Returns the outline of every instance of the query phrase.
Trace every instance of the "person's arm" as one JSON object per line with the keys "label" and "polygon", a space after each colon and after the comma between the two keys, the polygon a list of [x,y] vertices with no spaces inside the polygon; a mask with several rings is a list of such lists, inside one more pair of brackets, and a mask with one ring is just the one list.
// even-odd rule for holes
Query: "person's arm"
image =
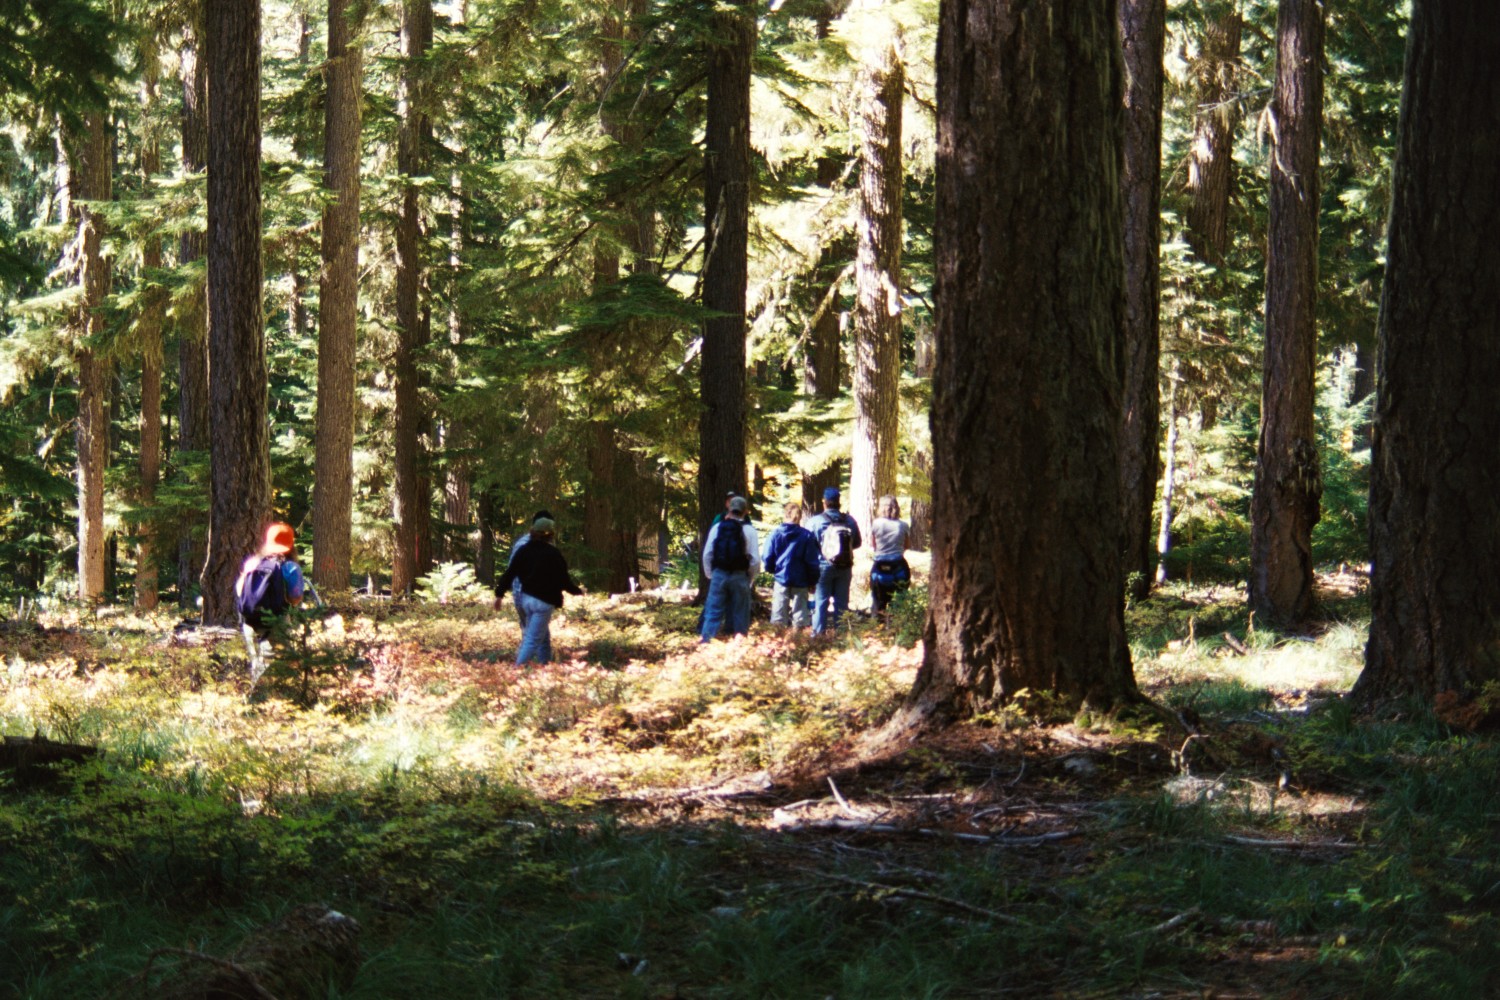
{"label": "person's arm", "polygon": [[503,600],[504,595],[509,592],[522,566],[527,563],[525,547],[518,547],[514,551],[511,561],[502,575],[494,584],[497,596],[495,603],[497,608]]}
{"label": "person's arm", "polygon": [[581,586],[572,578],[565,559],[560,552],[557,552],[557,565],[560,572],[561,580],[560,589],[576,596],[581,596],[584,592]]}
{"label": "person's arm", "polygon": [[747,521],[743,527],[747,552],[749,556],[750,564],[748,568],[748,574],[752,582],[758,575],[762,566],[756,529]]}
{"label": "person's arm", "polygon": [[862,538],[860,528],[858,522],[852,515],[848,515],[848,521],[851,529],[852,541],[852,548],[857,549],[861,547],[862,543]]}
{"label": "person's arm", "polygon": [[704,542],[702,553],[702,567],[704,575],[711,578],[713,571],[711,563],[711,558],[717,533],[722,522],[716,522],[711,528]]}

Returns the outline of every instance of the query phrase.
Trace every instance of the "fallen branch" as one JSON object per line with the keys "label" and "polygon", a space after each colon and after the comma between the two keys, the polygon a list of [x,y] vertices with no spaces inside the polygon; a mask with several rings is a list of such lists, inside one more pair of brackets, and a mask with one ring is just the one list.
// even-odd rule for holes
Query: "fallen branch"
{"label": "fallen branch", "polygon": [[1030,926],[1030,922],[1014,916],[974,905],[952,898],[921,890],[864,881],[834,874],[803,869],[804,873],[820,878],[855,886],[874,892],[907,897],[936,903],[983,917],[990,920],[1015,926]]}
{"label": "fallen branch", "polygon": [[1038,846],[1070,839],[1078,835],[1078,829],[1072,829],[1022,837],[979,834],[930,828],[917,828],[838,817],[828,817],[798,821],[779,808],[773,813],[770,828],[788,832],[830,830],[853,833],[897,835],[919,835],[1012,847]]}
{"label": "fallen branch", "polygon": [[1235,835],[1224,835],[1223,840],[1234,845],[1279,850],[1314,850],[1321,849],[1360,850],[1364,845],[1339,841],[1330,842],[1322,841],[1269,840]]}
{"label": "fallen branch", "polygon": [[1152,927],[1139,930],[1125,936],[1127,940],[1150,935],[1154,936],[1172,931],[1200,915],[1201,911],[1199,907],[1195,906],[1190,909]]}

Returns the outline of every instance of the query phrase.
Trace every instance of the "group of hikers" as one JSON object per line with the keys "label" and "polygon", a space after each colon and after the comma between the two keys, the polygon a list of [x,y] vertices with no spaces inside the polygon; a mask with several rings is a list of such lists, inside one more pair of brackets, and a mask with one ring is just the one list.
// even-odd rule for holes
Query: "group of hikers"
{"label": "group of hikers", "polygon": [[[699,630],[700,641],[707,644],[722,633],[748,634],[754,582],[763,568],[773,576],[771,624],[795,628],[810,626],[815,637],[832,633],[848,609],[855,553],[866,541],[855,518],[841,510],[841,491],[831,486],[823,491],[821,512],[804,522],[804,506],[794,501],[783,506],[783,522],[761,543],[748,515],[748,500],[732,492],[725,497],[725,510],[715,517],[701,550],[702,570],[709,583]],[[563,605],[563,593],[583,594],[555,543],[556,521],[548,510],[540,510],[511,550],[507,567],[495,584],[495,611],[511,593],[523,634],[515,659],[517,664],[552,662],[550,619]],[[276,617],[302,602],[307,587],[294,557],[295,535],[290,525],[278,521],[267,526],[260,546],[244,560],[234,591],[251,662],[252,681],[258,679],[266,664],[266,642]],[[911,573],[905,555],[910,529],[894,496],[881,497],[869,533],[874,556],[869,580],[873,614],[884,615],[895,594],[909,586]]]}

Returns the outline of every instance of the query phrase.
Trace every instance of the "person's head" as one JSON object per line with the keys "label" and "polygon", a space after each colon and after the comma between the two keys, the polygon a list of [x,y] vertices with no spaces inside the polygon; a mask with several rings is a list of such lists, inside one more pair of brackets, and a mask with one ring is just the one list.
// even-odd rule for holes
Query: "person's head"
{"label": "person's head", "polygon": [[259,552],[262,556],[283,555],[292,552],[295,546],[295,538],[293,529],[289,524],[282,522],[272,522],[266,526]]}
{"label": "person's head", "polygon": [[900,510],[898,502],[894,496],[887,495],[880,498],[877,505],[877,511],[881,517],[894,520],[900,518]]}
{"label": "person's head", "polygon": [[551,517],[541,516],[534,519],[530,533],[531,539],[549,542],[553,541],[555,534],[555,522]]}
{"label": "person's head", "polygon": [[725,509],[727,512],[732,502],[737,496],[736,492],[731,490],[732,491],[727,492],[723,501]]}
{"label": "person's head", "polygon": [[784,505],[784,523],[791,524],[800,524],[803,517],[803,508],[801,503],[793,501]]}
{"label": "person's head", "polygon": [[827,487],[823,492],[822,502],[825,509],[830,509],[834,510],[839,509],[841,502],[841,494],[839,489],[835,487]]}
{"label": "person's head", "polygon": [[746,516],[748,509],[748,502],[744,497],[734,496],[729,499],[727,506],[727,513],[730,518],[742,519]]}
{"label": "person's head", "polygon": [[533,518],[533,526],[537,521],[544,520],[552,520],[553,516],[549,510],[541,509],[536,512]]}

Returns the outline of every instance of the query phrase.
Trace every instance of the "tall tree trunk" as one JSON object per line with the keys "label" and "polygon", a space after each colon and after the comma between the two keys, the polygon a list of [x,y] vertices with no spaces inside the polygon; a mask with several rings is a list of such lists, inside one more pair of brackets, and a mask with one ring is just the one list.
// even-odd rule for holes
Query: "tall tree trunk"
{"label": "tall tree trunk", "polygon": [[937,351],[933,406],[935,524],[925,656],[908,703],[918,717],[964,715],[1007,700],[1023,689],[1053,692],[1068,701],[1107,709],[1137,696],[1124,634],[1118,449],[1123,358],[1122,63],[1114,3],[1105,0],[1039,6],[1019,0],[943,1],[939,18],[936,263]]}
{"label": "tall tree trunk", "polygon": [[1286,623],[1304,619],[1314,606],[1311,531],[1318,518],[1322,484],[1314,427],[1315,373],[1317,338],[1316,308],[1319,189],[1319,157],[1322,105],[1323,6],[1321,0],[1281,0],[1277,32],[1278,54],[1275,90],[1271,108],[1270,207],[1261,427],[1251,508],[1251,567],[1248,593],[1251,607],[1267,621]]}
{"label": "tall tree trunk", "polygon": [[[162,456],[162,409],[163,331],[166,303],[161,289],[153,288],[143,306],[138,325],[141,353],[139,487],[139,502],[146,510],[154,506]],[[141,611],[152,611],[158,606],[158,579],[155,520],[148,518],[139,525],[135,556],[135,607]],[[159,143],[152,134],[144,142],[141,157],[143,187],[150,191],[160,170]],[[160,236],[147,235],[142,248],[142,270],[149,275],[160,270],[164,262]],[[154,72],[149,72],[144,83],[144,104],[153,111],[158,103],[158,83]]]}
{"label": "tall tree trunk", "polygon": [[323,210],[318,349],[318,388],[315,433],[315,486],[313,500],[314,555],[311,574],[317,586],[332,592],[351,587],[351,569],[355,356],[357,340],[358,268],[360,201],[362,53],[357,41],[359,7],[346,0],[330,0],[328,14],[327,94],[325,116],[325,185],[334,198]]}
{"label": "tall tree trunk", "polygon": [[1162,480],[1162,506],[1157,537],[1155,583],[1159,585],[1167,581],[1169,574],[1166,560],[1171,548],[1171,534],[1175,488],[1176,458],[1179,430],[1178,422],[1180,415],[1178,403],[1181,378],[1179,365],[1174,363],[1169,380],[1165,458]]}
{"label": "tall tree trunk", "polygon": [[212,465],[208,549],[202,581],[204,600],[203,621],[226,626],[236,621],[232,587],[244,556],[254,548],[271,505],[267,418],[267,374],[262,308],[260,133],[260,0],[215,0],[206,6],[208,85],[208,196],[207,229],[209,400]]}
{"label": "tall tree trunk", "polygon": [[[910,549],[925,551],[931,547],[932,517],[932,458],[930,442],[914,450],[912,458],[913,478],[913,497],[909,513],[910,532],[908,542]],[[918,331],[916,336],[914,374],[920,379],[930,382],[934,369],[934,331],[930,325],[924,324]]]}
{"label": "tall tree trunk", "polygon": [[[177,448],[179,452],[204,452],[208,450],[207,319],[206,288],[200,286],[192,292],[187,304],[180,310],[178,353],[178,431]],[[207,76],[203,48],[202,2],[193,5],[180,58],[180,77],[183,89],[181,125],[183,174],[198,174],[207,168]],[[195,514],[183,525],[178,544],[177,586],[179,606],[188,607],[206,557],[206,518]],[[181,264],[190,264],[203,258],[206,246],[206,234],[195,230],[184,230],[179,239],[178,259]]]}
{"label": "tall tree trunk", "polygon": [[109,289],[110,271],[101,251],[105,221],[99,210],[85,203],[107,201],[111,192],[111,152],[104,109],[91,109],[84,114],[80,128],[70,131],[67,140],[70,222],[76,233],[77,283],[83,294],[73,322],[78,345],[75,354],[78,367],[78,406],[76,430],[78,517],[78,597],[86,603],[97,603],[104,598],[105,568],[103,509],[108,427],[104,402],[110,364],[88,343],[103,334],[105,320],[101,308]]}
{"label": "tall tree trunk", "polygon": [[[820,249],[818,262],[814,270],[814,288],[820,297],[807,332],[803,370],[802,393],[826,404],[838,398],[842,387],[843,375],[839,289],[855,249],[847,234],[842,233]],[[821,510],[821,499],[824,488],[841,486],[842,462],[835,460],[825,468],[802,478],[802,502],[811,511]],[[831,189],[839,183],[843,172],[841,164],[832,157],[820,157],[817,164],[817,180],[820,187]]]}
{"label": "tall tree trunk", "polygon": [[[396,541],[391,588],[393,596],[409,595],[417,578],[428,571],[425,557],[430,529],[430,498],[424,486],[429,482],[421,445],[421,433],[425,423],[418,358],[425,344],[422,296],[422,207],[418,187],[404,182],[396,235],[396,312],[398,343],[393,364],[395,380],[394,458]],[[426,171],[426,150],[431,130],[427,109],[426,68],[422,65],[432,44],[433,21],[431,0],[403,0],[401,36],[402,68],[398,142],[398,168],[404,179],[416,178]]]}
{"label": "tall tree trunk", "polygon": [[896,491],[900,407],[901,265],[903,168],[901,150],[904,67],[894,45],[888,43],[872,51],[861,81],[860,213],[856,265],[855,348],[854,383],[855,417],[848,511],[868,530],[878,497]]}
{"label": "tall tree trunk", "polygon": [[1371,492],[1372,618],[1364,668],[1352,696],[1370,705],[1414,697],[1430,702],[1445,691],[1466,697],[1500,677],[1500,573],[1500,488],[1492,450],[1500,425],[1500,257],[1500,130],[1500,11],[1490,5],[1415,0],[1411,14],[1394,178],[1388,254],[1378,330],[1378,388]]}
{"label": "tall tree trunk", "polygon": [[1187,215],[1189,243],[1197,257],[1216,268],[1223,266],[1228,245],[1228,211],[1233,189],[1233,147],[1240,115],[1236,92],[1236,83],[1244,22],[1235,5],[1219,2],[1222,12],[1206,25],[1195,68],[1197,97],[1193,139],[1188,164],[1188,187],[1191,200]]}
{"label": "tall tree trunk", "polygon": [[702,299],[704,307],[715,315],[704,321],[700,369],[700,445],[698,491],[699,538],[705,537],[715,514],[723,510],[723,498],[728,490],[743,493],[746,483],[746,309],[750,159],[750,80],[756,29],[752,9],[743,4],[714,14],[714,36],[709,45],[705,180],[705,223],[707,228]]}
{"label": "tall tree trunk", "polygon": [[1150,591],[1155,560],[1153,514],[1159,471],[1160,410],[1159,376],[1161,136],[1166,0],[1120,0],[1119,13],[1126,69],[1124,150],[1125,322],[1125,376],[1120,446],[1124,568],[1132,598],[1144,599]]}

